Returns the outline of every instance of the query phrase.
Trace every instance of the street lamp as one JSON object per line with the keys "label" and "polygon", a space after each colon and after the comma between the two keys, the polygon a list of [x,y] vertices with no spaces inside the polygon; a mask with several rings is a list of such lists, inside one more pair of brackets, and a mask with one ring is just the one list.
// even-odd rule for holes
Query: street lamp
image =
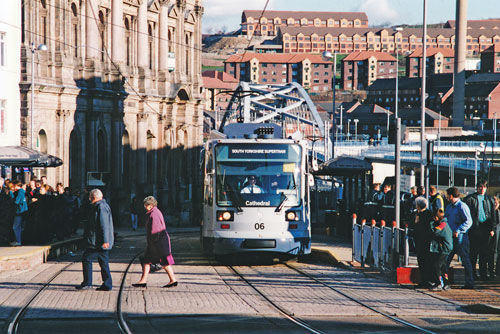
{"label": "street lamp", "polygon": [[[324,51],[322,54],[322,58],[326,61],[332,61],[333,59],[333,68],[332,87],[332,91],[333,93],[332,98],[333,102],[332,117],[332,129],[336,129],[336,122],[335,118],[336,108],[335,100],[336,86],[336,62],[337,55],[336,50],[333,54],[329,51]],[[334,153],[334,138],[331,139],[332,145],[332,156],[330,157],[334,158],[335,154]],[[335,134],[336,130],[332,131],[332,137],[336,135]]]}
{"label": "street lamp", "polygon": [[355,136],[354,138],[357,142],[357,125],[359,121],[359,119],[354,119],[353,122],[354,120],[355,128]]}
{"label": "street lamp", "polygon": [[[424,186],[428,170],[424,160],[424,153],[426,149],[425,132],[425,99],[426,85],[427,57],[426,53],[427,45],[427,0],[423,0],[423,28],[422,37],[423,41],[422,54],[422,63],[421,70],[422,68],[421,99],[421,131],[420,135],[421,143],[421,157],[420,168],[421,170],[420,185]],[[428,188],[426,194],[426,198],[428,198]]]}
{"label": "street lamp", "polygon": [[34,107],[34,60],[35,52],[38,51],[48,51],[48,47],[44,44],[40,44],[36,49],[34,44],[32,41],[31,46],[31,54],[32,52],[31,59],[31,86],[30,117],[30,132],[31,138],[30,143],[32,150],[34,146],[33,144],[34,140],[33,133]]}

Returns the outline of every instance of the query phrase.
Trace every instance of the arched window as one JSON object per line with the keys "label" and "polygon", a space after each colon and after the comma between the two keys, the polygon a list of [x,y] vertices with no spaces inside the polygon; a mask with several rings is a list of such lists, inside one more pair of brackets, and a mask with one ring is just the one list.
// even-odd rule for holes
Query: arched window
{"label": "arched window", "polygon": [[148,56],[149,68],[151,70],[153,70],[154,66],[154,58],[155,60],[154,53],[154,42],[153,29],[154,29],[152,24],[148,25],[148,52],[149,58]]}
{"label": "arched window", "polygon": [[126,55],[126,65],[129,66],[130,66],[131,62],[131,40],[130,23],[128,18],[125,18],[125,35]]}
{"label": "arched window", "polygon": [[[43,129],[39,131],[36,146],[37,146],[37,150],[43,153],[48,153],[48,141],[46,133]],[[44,168],[39,171],[40,175],[47,175],[47,168]]]}
{"label": "arched window", "polygon": [[190,37],[190,33],[187,33],[185,39],[185,66],[186,74],[189,75],[190,73],[190,66],[191,58],[190,56],[191,52]]}
{"label": "arched window", "polygon": [[107,170],[107,157],[106,142],[106,138],[105,134],[103,130],[99,130],[98,132],[97,139],[97,168],[99,172],[106,172]]}
{"label": "arched window", "polygon": [[78,57],[78,43],[79,45],[78,30],[79,32],[78,26],[79,22],[78,17],[78,11],[75,3],[71,3],[71,10],[72,14],[71,19],[71,43],[74,47],[74,54],[73,52],[74,57]]}
{"label": "arched window", "polygon": [[174,52],[173,46],[174,40],[173,42],[174,34],[174,29],[169,29],[168,32],[168,52]]}
{"label": "arched window", "polygon": [[99,23],[98,27],[100,39],[101,60],[103,62],[105,59],[106,39],[106,23],[104,13],[101,11],[99,11]]}
{"label": "arched window", "polygon": [[41,33],[41,42],[46,45],[48,45],[48,12],[46,2],[45,0],[40,0],[39,21],[40,26],[39,33]]}
{"label": "arched window", "polygon": [[70,135],[69,152],[69,186],[73,189],[81,189],[82,186],[81,169],[82,164],[81,159],[81,149],[80,136],[76,130],[72,130]]}

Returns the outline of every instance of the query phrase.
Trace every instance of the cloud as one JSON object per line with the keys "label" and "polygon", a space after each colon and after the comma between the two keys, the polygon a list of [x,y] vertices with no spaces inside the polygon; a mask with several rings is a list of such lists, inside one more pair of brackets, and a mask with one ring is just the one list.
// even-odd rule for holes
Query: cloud
{"label": "cloud", "polygon": [[368,17],[370,25],[377,25],[389,22],[393,23],[398,20],[399,16],[396,10],[390,5],[389,0],[363,0],[357,9],[357,11],[362,11],[366,13]]}

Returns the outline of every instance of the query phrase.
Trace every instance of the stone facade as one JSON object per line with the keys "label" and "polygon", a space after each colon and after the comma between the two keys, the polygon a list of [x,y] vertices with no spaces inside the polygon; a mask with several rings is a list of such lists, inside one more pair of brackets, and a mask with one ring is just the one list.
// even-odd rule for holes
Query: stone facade
{"label": "stone facade", "polygon": [[20,103],[19,85],[20,77],[19,49],[21,44],[21,32],[18,27],[21,21],[21,4],[17,1],[10,1],[3,4],[0,14],[0,113],[0,146],[19,145],[20,141],[20,117],[19,113]]}
{"label": "stone facade", "polygon": [[[201,65],[201,22],[203,11],[200,0],[33,0],[25,3],[22,9],[23,35],[21,51],[22,80],[21,85],[21,143],[30,143],[30,81],[33,74],[35,91],[33,131],[37,149],[61,157],[65,163],[60,167],[37,172],[48,175],[50,185],[59,182],[81,191],[89,185],[89,172],[100,172],[94,175],[106,184],[105,192],[119,213],[126,212],[132,194],[139,196],[155,194],[164,209],[181,218],[195,220],[201,179],[199,175],[198,158],[203,139],[203,107]],[[32,43],[47,45],[48,51],[36,53],[34,73],[30,71]]]}

